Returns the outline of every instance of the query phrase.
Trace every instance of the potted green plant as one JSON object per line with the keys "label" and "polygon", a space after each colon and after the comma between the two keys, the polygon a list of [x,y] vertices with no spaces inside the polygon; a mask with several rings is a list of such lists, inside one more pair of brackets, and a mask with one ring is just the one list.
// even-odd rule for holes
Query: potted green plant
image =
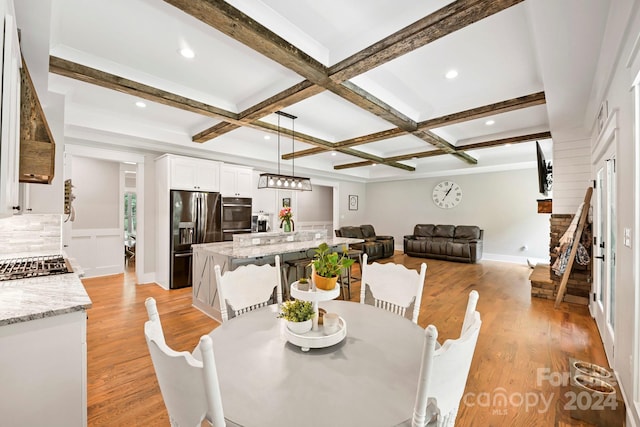
{"label": "potted green plant", "polygon": [[312,327],[312,319],[315,314],[312,302],[300,300],[293,300],[289,301],[285,301],[282,305],[278,317],[287,320],[287,328],[293,332],[300,334],[308,332]]}
{"label": "potted green plant", "polygon": [[314,267],[315,271],[314,281],[317,288],[325,290],[331,290],[335,288],[338,277],[344,269],[351,267],[355,260],[349,258],[346,254],[346,248],[343,248],[343,253],[333,252],[326,242],[322,242],[315,251],[315,255],[311,262]]}

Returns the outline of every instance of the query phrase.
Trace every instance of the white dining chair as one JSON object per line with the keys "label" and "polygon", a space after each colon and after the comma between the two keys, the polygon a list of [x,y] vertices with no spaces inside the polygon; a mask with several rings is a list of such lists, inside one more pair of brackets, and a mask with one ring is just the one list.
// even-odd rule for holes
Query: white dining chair
{"label": "white dining chair", "polygon": [[476,308],[479,298],[479,293],[475,290],[470,291],[464,317],[460,336],[462,336],[467,329],[472,325],[475,319]]}
{"label": "white dining chair", "polygon": [[170,423],[172,427],[185,426],[193,427],[200,426],[205,419],[214,427],[222,427],[234,425],[225,421],[211,338],[207,335],[202,336],[198,345],[202,360],[196,360],[188,351],[176,352],[166,345],[154,298],[148,298],[145,304],[150,317],[144,326],[144,331],[152,361],[163,399],[170,419]]}
{"label": "white dining chair", "polygon": [[446,340],[442,347],[436,349],[438,331],[435,326],[429,325],[425,330],[425,338],[414,411],[411,423],[411,427],[454,427],[460,402],[463,396],[481,325],[480,313],[474,311],[467,328],[459,339],[451,340]]}
{"label": "white dining chair", "polygon": [[369,287],[375,306],[395,313],[404,317],[408,307],[414,301],[414,307],[411,320],[417,324],[427,267],[425,263],[421,264],[420,272],[407,268],[403,265],[392,263],[367,263],[367,254],[364,254],[361,269],[361,280],[360,303],[365,304],[366,287]]}
{"label": "white dining chair", "polygon": [[278,304],[282,304],[282,291],[281,278],[280,257],[275,255],[275,266],[267,264],[261,266],[250,264],[237,267],[235,270],[227,271],[222,275],[219,264],[214,267],[217,286],[219,296],[222,321],[227,321],[229,317],[228,306],[232,310],[234,316],[238,316],[258,308],[267,306],[275,288],[276,290],[276,299]]}

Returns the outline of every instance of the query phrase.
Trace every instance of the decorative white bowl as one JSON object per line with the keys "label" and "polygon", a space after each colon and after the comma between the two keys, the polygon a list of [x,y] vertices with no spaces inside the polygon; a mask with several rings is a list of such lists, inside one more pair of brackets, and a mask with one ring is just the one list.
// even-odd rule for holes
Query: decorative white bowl
{"label": "decorative white bowl", "polygon": [[291,331],[297,334],[303,334],[310,331],[312,328],[312,319],[311,319],[301,322],[297,322],[287,321],[287,328]]}

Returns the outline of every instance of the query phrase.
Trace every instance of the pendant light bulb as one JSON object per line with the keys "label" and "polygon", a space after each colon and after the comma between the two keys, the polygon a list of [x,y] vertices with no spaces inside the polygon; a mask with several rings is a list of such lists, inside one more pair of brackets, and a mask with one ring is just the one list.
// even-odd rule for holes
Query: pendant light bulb
{"label": "pendant light bulb", "polygon": [[272,177],[270,177],[269,180],[269,184],[271,187],[274,183],[274,181]]}

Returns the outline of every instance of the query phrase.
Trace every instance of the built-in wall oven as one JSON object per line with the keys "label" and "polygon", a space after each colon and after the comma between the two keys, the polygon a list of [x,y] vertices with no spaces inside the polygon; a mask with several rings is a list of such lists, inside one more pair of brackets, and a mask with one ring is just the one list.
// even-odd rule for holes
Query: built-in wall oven
{"label": "built-in wall oven", "polygon": [[233,234],[246,233],[251,233],[252,229],[252,198],[224,197],[222,199],[222,225],[223,241],[233,241]]}

